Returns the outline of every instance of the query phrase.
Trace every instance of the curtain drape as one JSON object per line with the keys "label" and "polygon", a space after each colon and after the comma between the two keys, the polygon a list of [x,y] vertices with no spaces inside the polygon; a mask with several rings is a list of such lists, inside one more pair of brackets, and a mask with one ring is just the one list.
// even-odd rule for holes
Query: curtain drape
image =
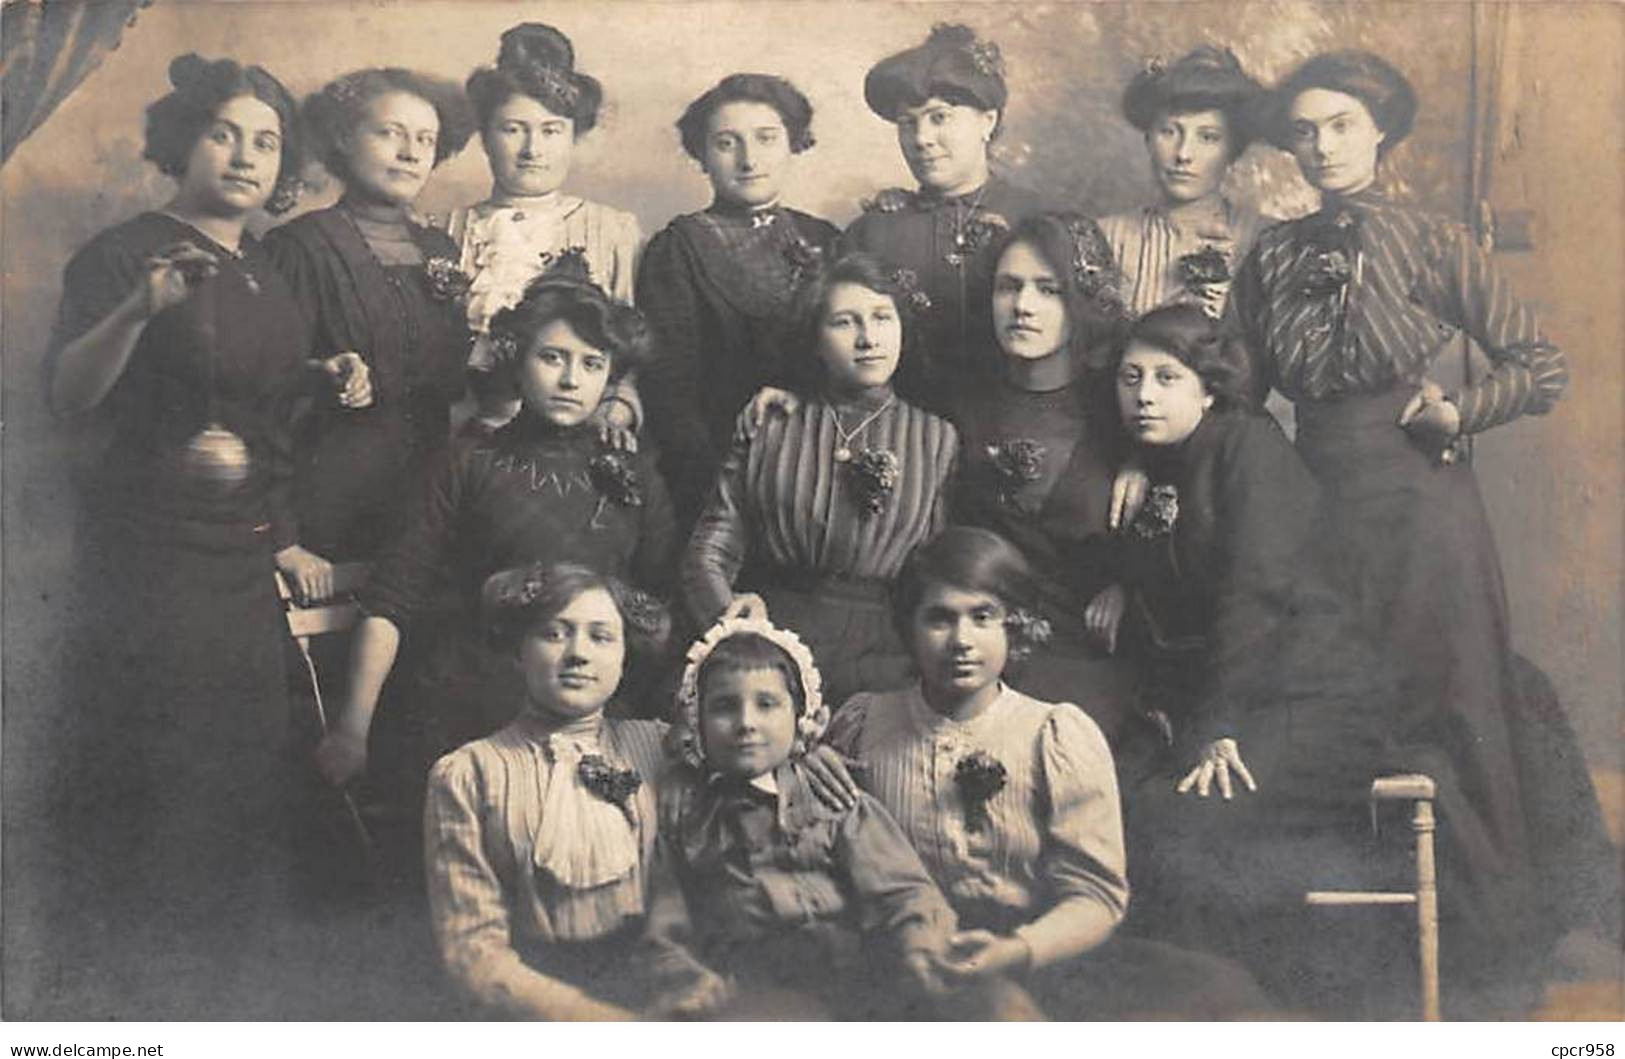
{"label": "curtain drape", "polygon": [[5,0],[0,16],[0,131],[3,142],[0,165],[119,44],[125,28],[133,23],[138,10],[150,5],[153,0]]}

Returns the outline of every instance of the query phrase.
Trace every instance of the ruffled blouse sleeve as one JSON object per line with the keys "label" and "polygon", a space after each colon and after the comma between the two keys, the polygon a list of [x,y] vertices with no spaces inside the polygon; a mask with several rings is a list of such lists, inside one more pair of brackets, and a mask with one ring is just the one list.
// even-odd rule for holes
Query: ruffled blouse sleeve
{"label": "ruffled blouse sleeve", "polygon": [[1043,837],[1042,872],[1056,901],[1045,913],[1013,932],[1029,945],[1034,968],[1050,965],[1087,952],[1105,940],[1125,915],[1129,899],[1119,797],[1114,763],[1103,735],[1080,709],[1066,704],[1055,706],[1039,732],[1037,752],[1042,791]]}

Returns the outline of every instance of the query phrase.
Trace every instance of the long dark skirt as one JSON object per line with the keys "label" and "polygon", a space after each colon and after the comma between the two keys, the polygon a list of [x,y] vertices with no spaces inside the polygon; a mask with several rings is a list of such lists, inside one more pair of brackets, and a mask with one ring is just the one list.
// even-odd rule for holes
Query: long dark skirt
{"label": "long dark skirt", "polygon": [[913,678],[913,664],[893,624],[884,583],[830,579],[814,584],[759,588],[774,623],[792,630],[807,643],[820,669],[825,701],[833,711],[858,692],[890,690],[908,685]]}
{"label": "long dark skirt", "polygon": [[80,539],[88,618],[79,629],[71,697],[63,712],[75,730],[63,813],[74,840],[63,897],[73,908],[71,981],[85,1006],[76,1017],[276,1017],[286,989],[299,987],[290,959],[298,954],[292,889],[293,827],[311,775],[293,741],[285,665],[286,632],[275,591],[269,544],[249,528],[156,523],[105,515]]}
{"label": "long dark skirt", "polygon": [[[1617,924],[1618,866],[1589,864],[1605,845],[1595,800],[1570,724],[1539,673],[1516,659],[1510,644],[1507,603],[1499,560],[1475,477],[1466,465],[1441,466],[1395,423],[1408,394],[1400,390],[1368,397],[1297,405],[1298,449],[1326,492],[1347,578],[1369,629],[1379,630],[1396,671],[1401,703],[1393,734],[1399,768],[1426,772],[1439,781],[1441,881],[1447,959],[1453,953],[1467,970],[1510,952],[1533,954],[1563,928],[1597,925],[1599,900]],[[1578,871],[1612,892],[1577,893],[1561,879]]]}

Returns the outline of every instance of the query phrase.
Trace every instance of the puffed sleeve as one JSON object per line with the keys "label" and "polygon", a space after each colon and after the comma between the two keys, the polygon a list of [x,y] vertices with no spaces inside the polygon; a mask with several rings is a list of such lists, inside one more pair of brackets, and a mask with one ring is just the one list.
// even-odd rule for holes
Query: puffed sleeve
{"label": "puffed sleeve", "polygon": [[[290,225],[285,224],[266,232],[261,241],[262,246],[290,288],[305,318],[306,329],[320,342],[323,335],[318,325],[322,315],[321,270],[308,243],[294,234]],[[344,351],[337,348],[319,348],[313,349],[313,355],[321,360]]]}
{"label": "puffed sleeve", "polygon": [[1047,912],[1013,932],[1030,946],[1033,967],[1047,966],[1085,953],[1103,942],[1125,915],[1129,899],[1119,797],[1114,763],[1104,738],[1096,725],[1078,707],[1062,704],[1054,707],[1040,730],[1037,753],[1043,788],[1043,834],[1042,871],[1057,899]]}
{"label": "puffed sleeve", "polygon": [[710,497],[693,530],[682,565],[681,586],[690,613],[702,628],[708,626],[733,600],[733,584],[749,552],[751,541],[751,530],[745,508],[747,497],[746,474],[752,443],[747,427],[748,409],[741,413],[728,454],[721,467]]}
{"label": "puffed sleeve", "polygon": [[106,235],[94,240],[75,253],[64,270],[61,298],[45,361],[44,380],[48,396],[52,391],[58,353],[110,315],[141,280],[144,265],[143,260],[114,238]]}
{"label": "puffed sleeve", "polygon": [[857,897],[863,932],[879,933],[894,941],[898,956],[920,951],[941,953],[955,928],[956,918],[903,831],[879,802],[861,790],[856,805],[844,814],[837,835],[835,853],[838,864]]}
{"label": "puffed sleeve", "polygon": [[1564,353],[1545,338],[1535,312],[1520,300],[1486,251],[1459,225],[1436,222],[1442,230],[1438,236],[1443,248],[1438,268],[1426,271],[1423,296],[1438,316],[1461,328],[1476,341],[1495,366],[1486,377],[1452,395],[1460,411],[1462,433],[1477,433],[1527,414],[1543,415],[1552,409],[1567,386],[1568,374]]}
{"label": "puffed sleeve", "polygon": [[426,877],[431,925],[444,966],[454,983],[474,1001],[510,1016],[541,1018],[560,1017],[591,998],[568,984],[539,973],[525,964],[511,944],[510,915],[500,878],[483,840],[481,807],[485,800],[483,778],[472,755],[456,752],[438,761],[429,776],[424,815]]}
{"label": "puffed sleeve", "polygon": [[860,693],[853,696],[835,711],[821,741],[847,758],[855,760],[861,757],[862,738],[871,698],[870,693]]}
{"label": "puffed sleeve", "polygon": [[398,628],[405,628],[414,612],[427,602],[448,559],[469,487],[472,462],[480,458],[481,450],[455,445],[436,455],[422,483],[418,500],[400,531],[384,549],[358,599],[364,613],[387,619]]}

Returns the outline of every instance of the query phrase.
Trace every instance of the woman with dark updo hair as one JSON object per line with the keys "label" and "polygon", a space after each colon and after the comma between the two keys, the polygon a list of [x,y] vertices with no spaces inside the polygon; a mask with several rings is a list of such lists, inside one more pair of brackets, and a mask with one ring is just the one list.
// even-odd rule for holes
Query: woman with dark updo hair
{"label": "woman with dark updo hair", "polygon": [[[501,382],[507,373],[495,371],[488,333],[493,316],[521,300],[527,285],[559,255],[575,247],[583,253],[593,282],[618,301],[631,302],[640,234],[634,215],[562,191],[570,172],[577,141],[596,127],[604,93],[598,80],[576,69],[574,49],[568,37],[550,25],[527,21],[503,32],[496,66],[477,69],[465,83],[494,182],[490,198],[452,213],[449,232],[461,249],[460,268],[471,282],[466,301],[468,325],[476,333],[469,376],[478,404],[474,430],[497,429],[519,410],[520,396]],[[598,414],[606,428],[635,434],[642,413],[632,376],[621,377]]]}
{"label": "woman with dark updo hair", "polygon": [[706,172],[714,197],[707,209],[679,216],[651,240],[638,274],[638,300],[656,334],[657,352],[644,386],[653,431],[685,522],[692,523],[725,452],[739,411],[762,386],[790,387],[786,319],[797,285],[832,252],[840,232],[826,221],[782,204],[782,194],[795,157],[813,147],[811,103],[789,80],[767,74],[737,73],[728,76],[690,103],[677,123],[684,151]]}
{"label": "woman with dark updo hair", "polygon": [[[1442,894],[1455,896],[1442,924],[1445,959],[1461,958],[1458,980],[1480,980],[1515,951],[1532,972],[1560,933],[1581,928],[1618,938],[1619,875],[1574,734],[1544,674],[1514,652],[1500,562],[1469,456],[1471,435],[1554,408],[1568,381],[1565,358],[1486,252],[1464,227],[1392,200],[1378,187],[1383,161],[1411,130],[1418,110],[1417,94],[1400,70],[1368,51],[1317,54],[1284,80],[1266,107],[1266,131],[1275,144],[1293,153],[1306,179],[1323,193],[1320,211],[1265,231],[1237,277],[1232,302],[1251,361],[1253,398],[1275,389],[1295,403],[1297,449],[1330,500],[1335,540],[1370,626],[1383,631],[1407,708],[1391,729],[1407,766],[1440,780]],[[1469,360],[1468,337],[1484,354]]]}
{"label": "woman with dark updo hair", "polygon": [[1264,88],[1243,69],[1232,51],[1205,44],[1168,65],[1155,60],[1131,80],[1122,97],[1123,117],[1143,133],[1159,200],[1152,206],[1103,218],[1101,224],[1123,277],[1123,299],[1130,314],[1138,316],[1167,303],[1197,303],[1216,319],[1223,313],[1233,273],[1249,249],[1265,218],[1227,197],[1221,188],[1228,171],[1255,137],[1254,111]]}
{"label": "woman with dark updo hair", "polygon": [[[286,830],[295,785],[282,650],[287,637],[272,576],[280,568],[302,596],[322,596],[331,584],[331,566],[312,550],[291,504],[292,463],[287,422],[295,399],[318,379],[307,372],[308,332],[293,294],[245,224],[258,209],[292,204],[300,152],[295,102],[279,81],[261,67],[185,55],[170,64],[171,92],[148,107],[145,156],[176,181],[175,195],[164,205],[102,232],[76,252],[66,268],[60,313],[46,359],[48,402],[59,417],[105,418],[112,434],[87,482],[77,545],[88,628],[76,642],[65,729],[85,738],[84,765],[68,795],[76,821],[64,830],[85,853],[65,877],[74,922],[61,933],[65,964],[88,976],[74,1018],[271,1017],[276,1011],[244,976],[265,965],[265,955],[227,940],[271,937],[290,909],[281,890],[291,870]],[[359,371],[334,399],[363,400],[367,378]],[[73,933],[93,932],[94,957],[74,953]]]}
{"label": "woman with dark updo hair", "polygon": [[[511,666],[487,648],[478,632],[478,591],[493,570],[534,562],[574,561],[663,596],[675,567],[675,539],[670,504],[651,455],[618,452],[600,439],[592,418],[616,381],[633,371],[647,354],[649,340],[640,314],[590,283],[579,255],[571,254],[530,284],[521,302],[498,313],[490,325],[498,366],[523,399],[519,415],[487,437],[455,445],[433,468],[399,534],[382,554],[358,600],[365,615],[352,646],[348,695],[331,732],[318,750],[318,764],[331,783],[344,784],[367,767],[369,731],[385,680],[393,669],[404,632],[416,644],[403,709],[430,726],[428,751],[435,756],[505,725],[518,701]],[[436,588],[448,579],[457,587],[461,607],[450,615],[435,612]]]}
{"label": "woman with dark updo hair", "polygon": [[306,99],[302,111],[315,154],[345,189],[337,205],[307,214],[266,234],[266,245],[314,327],[317,356],[344,354],[348,366],[362,361],[370,372],[373,393],[367,405],[323,402],[307,416],[299,437],[298,511],[309,539],[333,559],[369,560],[393,532],[402,496],[409,495],[421,471],[450,438],[450,407],[462,395],[469,338],[459,306],[442,279],[455,265],[458,250],[444,233],[417,223],[410,210],[433,168],[462,148],[473,130],[467,103],[455,85],[402,68],[381,68],[347,73]]}

